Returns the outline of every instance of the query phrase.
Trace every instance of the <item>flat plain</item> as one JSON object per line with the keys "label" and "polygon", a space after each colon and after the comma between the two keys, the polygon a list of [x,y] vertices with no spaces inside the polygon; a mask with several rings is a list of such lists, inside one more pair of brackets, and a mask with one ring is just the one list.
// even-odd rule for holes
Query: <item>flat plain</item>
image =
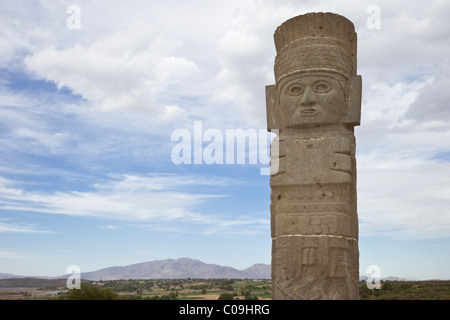
{"label": "flat plain", "polygon": [[[95,287],[113,292],[118,299],[125,300],[213,300],[222,299],[245,300],[271,300],[271,279],[261,279],[257,280],[249,279],[189,279],[125,280],[94,281],[82,280],[82,284],[91,287]],[[364,281],[360,281],[360,300],[450,300],[450,280],[428,280],[426,281],[381,281],[381,289],[369,289]],[[0,300],[40,300],[67,299],[71,291],[66,288],[66,279],[50,279],[16,278],[14,279],[0,279]]]}

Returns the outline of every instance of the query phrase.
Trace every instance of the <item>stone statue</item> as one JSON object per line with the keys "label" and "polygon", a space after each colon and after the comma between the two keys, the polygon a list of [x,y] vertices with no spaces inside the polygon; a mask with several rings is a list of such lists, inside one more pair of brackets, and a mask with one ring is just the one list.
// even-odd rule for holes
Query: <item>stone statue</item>
{"label": "stone statue", "polygon": [[340,15],[329,13],[310,13],[289,19],[277,28],[274,37],[277,54],[275,61],[275,85],[266,86],[268,130],[279,132],[271,146],[271,165],[278,169],[270,178],[271,194],[272,278],[272,299],[358,299],[359,268],[357,207],[356,198],[356,170],[354,126],[360,125],[361,95],[361,77],[356,74],[357,37],[352,22]]}

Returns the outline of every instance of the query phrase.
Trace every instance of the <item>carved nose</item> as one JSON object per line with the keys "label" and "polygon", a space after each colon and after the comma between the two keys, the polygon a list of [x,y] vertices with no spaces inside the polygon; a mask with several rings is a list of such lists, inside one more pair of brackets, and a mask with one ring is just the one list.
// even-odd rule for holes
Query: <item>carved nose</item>
{"label": "carved nose", "polygon": [[313,105],[317,103],[315,94],[313,90],[308,86],[307,86],[304,93],[300,103],[301,106],[309,106]]}

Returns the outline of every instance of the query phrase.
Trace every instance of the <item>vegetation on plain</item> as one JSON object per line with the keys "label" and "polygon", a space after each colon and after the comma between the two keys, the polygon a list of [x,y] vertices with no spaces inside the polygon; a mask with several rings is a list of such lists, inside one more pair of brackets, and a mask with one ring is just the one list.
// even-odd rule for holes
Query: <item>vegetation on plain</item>
{"label": "vegetation on plain", "polygon": [[[8,292],[13,292],[16,286],[15,294],[10,294],[10,299],[48,299],[71,300],[211,300],[256,300],[271,299],[271,281],[267,279],[258,280],[246,279],[189,279],[118,280],[102,281],[82,281],[80,289],[66,290],[64,281],[60,279],[52,281],[47,279],[40,282],[35,279],[16,279],[12,280],[0,279],[0,299],[8,299]],[[359,282],[360,300],[450,300],[450,281],[430,281],[381,281],[381,289],[369,289],[364,281]],[[48,295],[43,294],[47,291]]]}

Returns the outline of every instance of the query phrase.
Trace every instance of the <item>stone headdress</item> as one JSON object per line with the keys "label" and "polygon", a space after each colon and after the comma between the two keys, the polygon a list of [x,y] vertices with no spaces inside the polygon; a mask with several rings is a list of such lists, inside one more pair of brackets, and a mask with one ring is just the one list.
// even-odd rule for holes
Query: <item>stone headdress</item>
{"label": "stone headdress", "polygon": [[277,55],[275,59],[275,86],[268,86],[266,90],[268,101],[268,129],[279,129],[281,124],[277,120],[277,115],[269,111],[269,104],[277,104],[276,87],[285,80],[306,73],[320,72],[331,73],[338,73],[344,76],[346,80],[345,84],[348,109],[341,122],[352,126],[359,125],[360,119],[361,87],[361,77],[356,74],[357,66],[356,54],[357,50],[357,37],[353,23],[343,16],[331,13],[310,13],[289,19],[277,28],[274,34],[274,38]]}

